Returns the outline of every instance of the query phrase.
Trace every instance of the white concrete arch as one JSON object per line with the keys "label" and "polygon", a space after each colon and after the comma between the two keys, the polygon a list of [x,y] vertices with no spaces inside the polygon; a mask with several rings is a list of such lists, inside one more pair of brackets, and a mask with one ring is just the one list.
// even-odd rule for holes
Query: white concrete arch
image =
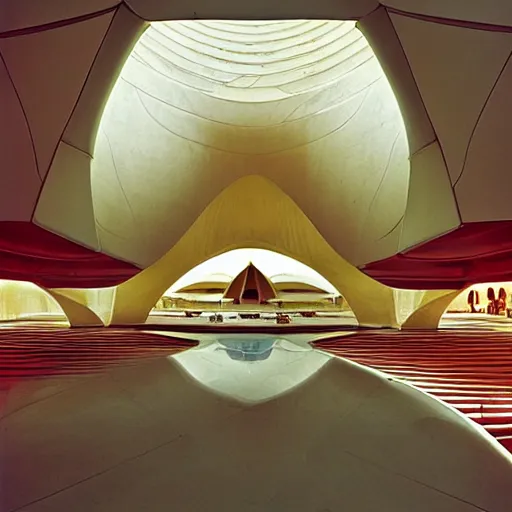
{"label": "white concrete arch", "polygon": [[[163,257],[131,279],[117,287],[111,322],[115,324],[143,323],[154,305],[170,285],[196,265],[224,252],[241,247],[250,247],[271,250],[292,258],[312,268],[327,279],[345,298],[361,325],[378,326],[397,326],[392,289],[380,284],[367,276],[341,257],[327,242],[294,201],[277,186],[266,178],[252,175],[240,179],[222,193],[208,206],[185,234]],[[261,215],[253,215],[260,208]]]}

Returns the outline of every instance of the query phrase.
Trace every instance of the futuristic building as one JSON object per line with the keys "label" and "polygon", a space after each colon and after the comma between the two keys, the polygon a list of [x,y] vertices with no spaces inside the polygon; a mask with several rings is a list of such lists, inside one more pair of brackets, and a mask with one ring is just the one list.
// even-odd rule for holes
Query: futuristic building
{"label": "futuristic building", "polygon": [[2,179],[0,207],[2,264],[0,278],[29,280],[87,308],[101,294],[102,311],[86,312],[71,323],[142,323],[164,290],[194,265],[224,251],[247,246],[272,249],[300,260],[320,272],[345,296],[362,325],[396,326],[417,309],[428,308],[428,314],[414,315],[409,324],[434,327],[452,292],[473,283],[510,279],[508,184],[511,62],[510,7],[506,1],[460,4],[332,0],[276,6],[269,2],[239,6],[225,0],[177,7],[165,1],[96,1],[65,5],[55,1],[40,8],[26,2],[3,2],[0,19]]}
{"label": "futuristic building", "polygon": [[[462,340],[435,331],[447,306],[468,287],[482,283],[512,281],[512,173],[512,3],[508,0],[365,0],[269,1],[198,0],[183,2],[156,0],[0,0],[0,279],[35,284],[20,295],[5,292],[4,318],[23,317],[27,304],[66,316],[74,331],[27,330],[0,336],[0,349],[0,512],[156,510],[295,511],[508,512],[512,509],[512,457],[505,447],[512,437],[509,339],[497,336],[490,352],[458,350]],[[244,248],[271,250],[311,267],[345,298],[361,327],[402,329],[370,333],[394,339],[370,357],[372,339],[354,337],[354,350],[342,352],[344,331],[337,334],[335,351],[330,342],[299,334],[286,340],[225,338],[141,332],[154,305],[170,287],[197,265],[229,251]],[[276,285],[250,268],[223,293],[241,302],[268,300],[279,294]],[[98,362],[124,359],[146,334],[152,340],[129,365],[100,370]],[[462,413],[485,416],[488,407],[493,422],[486,431]],[[441,335],[428,365],[419,355]],[[458,347],[448,369],[442,365],[448,347]],[[29,360],[30,377],[16,373],[16,366]],[[399,368],[393,362],[407,345],[409,352]],[[73,372],[58,372],[67,359]],[[488,434],[499,430],[502,445]],[[442,393],[454,382],[453,394]]]}
{"label": "futuristic building", "polygon": [[[222,312],[237,313],[246,312],[261,313],[296,312],[311,317],[320,311],[340,314],[344,312],[350,313],[349,307],[337,291],[323,278],[311,269],[287,257],[264,250],[242,250],[228,252],[211,259],[187,273],[166,291],[153,310],[151,314],[184,313]],[[268,275],[256,264],[251,260],[255,257],[262,262],[263,267],[272,270]],[[238,271],[240,263],[245,265]]]}

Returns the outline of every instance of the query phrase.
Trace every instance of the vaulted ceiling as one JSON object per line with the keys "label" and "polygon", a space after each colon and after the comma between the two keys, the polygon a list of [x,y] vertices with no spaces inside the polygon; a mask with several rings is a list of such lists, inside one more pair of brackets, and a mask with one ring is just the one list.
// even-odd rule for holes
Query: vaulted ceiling
{"label": "vaulted ceiling", "polygon": [[[404,288],[456,288],[469,282],[512,278],[511,204],[509,200],[512,120],[512,6],[508,0],[450,2],[325,0],[289,3],[269,2],[196,1],[184,4],[155,0],[46,1],[43,6],[28,0],[4,0],[0,12],[0,278],[29,279],[47,286],[93,287],[119,284],[155,262],[175,246],[217,196],[234,185],[250,188],[254,174],[270,181],[308,217],[317,231],[341,257],[383,283]],[[251,219],[266,212],[251,208],[233,213],[247,219],[247,237],[236,242],[242,247],[251,241]]]}

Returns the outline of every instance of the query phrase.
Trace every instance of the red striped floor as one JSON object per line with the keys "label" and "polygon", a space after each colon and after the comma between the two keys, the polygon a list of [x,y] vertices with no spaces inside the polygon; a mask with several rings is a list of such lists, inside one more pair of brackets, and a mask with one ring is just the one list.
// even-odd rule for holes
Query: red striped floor
{"label": "red striped floor", "polygon": [[192,341],[164,336],[130,329],[104,329],[100,328],[84,329],[63,329],[55,327],[44,327],[39,326],[27,327],[22,328],[0,329],[0,383],[11,383],[22,379],[57,376],[68,376],[95,373],[113,365],[127,365],[144,359],[170,355],[189,348],[196,344]]}
{"label": "red striped floor", "polygon": [[383,331],[361,331],[345,337],[317,342],[314,347],[374,368],[412,384],[453,406],[481,425],[494,436],[508,449],[512,452],[512,333],[492,331]]}

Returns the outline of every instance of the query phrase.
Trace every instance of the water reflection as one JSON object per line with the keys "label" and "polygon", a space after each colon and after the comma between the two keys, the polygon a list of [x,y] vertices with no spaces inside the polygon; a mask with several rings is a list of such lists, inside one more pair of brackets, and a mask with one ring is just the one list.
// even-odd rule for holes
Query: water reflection
{"label": "water reflection", "polygon": [[299,342],[294,339],[277,338],[273,336],[231,335],[208,338],[197,347],[172,357],[186,372],[204,386],[217,393],[245,402],[259,402],[271,399],[296,387],[313,375],[329,360],[330,356],[312,349],[307,342]]}
{"label": "water reflection", "polygon": [[[257,339],[241,340],[237,339],[231,340],[224,340],[220,339],[218,343],[224,347],[227,354],[232,360],[249,362],[262,361],[268,359],[272,352],[275,344],[277,340],[273,339]],[[218,349],[223,350],[220,346]]]}
{"label": "water reflection", "polygon": [[254,403],[268,400],[288,391],[301,384],[320,369],[333,356],[314,350],[309,344],[311,335],[290,335],[286,338],[269,335],[218,334],[182,334],[180,339],[173,333],[142,332],[130,330],[99,329],[70,330],[66,329],[39,329],[7,330],[3,332],[0,347],[0,384],[10,387],[20,381],[92,374],[109,372],[118,366],[138,366],[144,360],[170,357],[173,362],[183,369],[199,383],[216,393],[230,397],[246,403]]}

